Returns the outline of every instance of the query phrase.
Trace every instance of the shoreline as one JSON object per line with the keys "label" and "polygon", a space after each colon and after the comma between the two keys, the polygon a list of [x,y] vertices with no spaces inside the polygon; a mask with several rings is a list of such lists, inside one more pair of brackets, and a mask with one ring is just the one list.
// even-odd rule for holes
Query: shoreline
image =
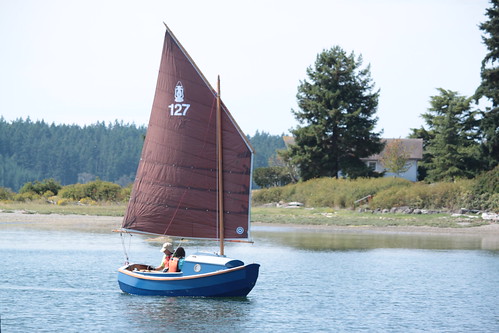
{"label": "shoreline", "polygon": [[423,234],[474,235],[490,235],[499,236],[499,224],[492,224],[473,227],[451,228],[445,228],[425,226],[393,226],[381,227],[369,225],[355,226],[323,225],[306,225],[269,223],[253,222],[253,226],[300,229],[306,231],[321,231],[341,233],[360,233],[383,234]]}
{"label": "shoreline", "polygon": [[[123,217],[109,216],[80,215],[46,214],[28,213],[20,211],[10,212],[0,212],[0,228],[11,226],[15,226],[38,227],[44,229],[50,229],[94,231],[109,232],[120,227]],[[252,226],[256,227],[282,229],[301,230],[305,232],[311,231],[316,232],[320,231],[336,233],[368,233],[391,234],[395,233],[400,234],[423,234],[490,235],[499,236],[499,224],[495,223],[473,227],[449,228],[444,228],[425,226],[391,226],[381,227],[368,225],[356,226],[323,225],[272,223],[252,222]]]}

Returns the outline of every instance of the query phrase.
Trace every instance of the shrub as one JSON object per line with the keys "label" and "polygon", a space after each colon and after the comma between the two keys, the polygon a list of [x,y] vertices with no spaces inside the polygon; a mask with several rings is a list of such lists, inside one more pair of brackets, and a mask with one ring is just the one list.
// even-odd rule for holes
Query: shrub
{"label": "shrub", "polygon": [[57,205],[61,206],[65,206],[65,205],[74,203],[74,201],[70,199],[61,199],[57,201]]}
{"label": "shrub", "polygon": [[257,204],[284,201],[298,201],[303,203],[308,206],[323,207],[353,207],[355,201],[366,196],[375,194],[384,189],[394,187],[407,187],[411,185],[411,182],[398,178],[381,178],[357,179],[353,180],[347,179],[322,178],[318,179],[314,179],[296,184],[291,184],[286,186],[259,190],[254,192],[253,201]]}
{"label": "shrub", "polygon": [[33,192],[41,196],[42,195],[46,192],[49,191],[53,193],[53,195],[57,195],[59,191],[62,187],[59,182],[58,182],[53,179],[46,179],[41,182],[38,181],[25,183],[21,188],[19,191],[20,194],[24,193]]}
{"label": "shrub", "polygon": [[8,188],[0,187],[0,200],[12,200],[13,196],[14,198],[14,193],[9,189]]}
{"label": "shrub", "polygon": [[481,194],[486,193],[494,194],[499,193],[499,165],[493,169],[489,171],[482,174],[475,178],[475,183],[473,187],[473,192],[477,194]]}
{"label": "shrub", "polygon": [[370,206],[372,208],[389,209],[393,207],[398,207],[407,206],[412,208],[429,209],[445,209],[454,210],[466,206],[467,197],[466,193],[470,187],[471,182],[466,180],[455,182],[445,182],[430,184],[420,183],[416,183],[410,186],[404,187],[394,187],[379,192],[372,200]]}
{"label": "shrub", "polygon": [[41,197],[40,195],[34,192],[26,192],[22,193],[19,193],[15,195],[14,194],[13,200],[23,202],[28,201],[32,201],[40,199]]}
{"label": "shrub", "polygon": [[119,195],[120,201],[128,202],[130,198],[133,184],[131,184],[127,186],[122,188],[120,191]]}
{"label": "shrub", "polygon": [[484,205],[483,209],[486,210],[490,211],[499,212],[499,193],[495,193],[493,194],[492,194],[484,204]]}
{"label": "shrub", "polygon": [[427,209],[440,209],[455,210],[461,208],[477,209],[497,211],[499,206],[499,195],[497,187],[497,177],[494,171],[484,175],[482,179],[472,180],[463,180],[452,182],[443,182],[430,184],[422,183],[415,183],[399,178],[394,178],[344,179],[322,178],[285,186],[259,190],[255,190],[253,194],[253,203],[260,204],[283,201],[287,202],[294,201],[302,202],[307,206],[341,208],[353,207],[356,200],[372,195],[373,197],[370,203],[371,208],[389,209],[393,207],[407,206],[412,208]]}
{"label": "shrub", "polygon": [[281,195],[282,191],[282,187],[273,187],[275,188],[271,188],[261,189],[253,191],[252,196],[253,202],[259,204],[277,202],[281,201],[282,196]]}
{"label": "shrub", "polygon": [[492,211],[499,211],[499,165],[494,168],[494,169],[484,173],[475,178],[473,185],[470,189],[468,196],[471,203],[470,208],[477,209]]}
{"label": "shrub", "polygon": [[63,198],[71,199],[77,201],[79,201],[84,198],[89,198],[95,201],[115,201],[120,200],[120,195],[122,188],[118,185],[110,182],[100,181],[102,180],[98,180],[85,184],[79,184],[69,185],[62,188],[59,195]]}
{"label": "shrub", "polygon": [[59,195],[62,198],[75,200],[77,201],[87,196],[86,194],[85,185],[83,184],[72,184],[74,185],[69,185],[65,186],[60,190]]}
{"label": "shrub", "polygon": [[87,198],[81,198],[83,199],[79,200],[79,203],[83,205],[95,205],[96,203],[96,201],[90,198],[86,197]]}
{"label": "shrub", "polygon": [[55,194],[51,191],[49,190],[45,192],[45,194],[44,192],[42,196],[45,198],[49,198],[54,196]]}

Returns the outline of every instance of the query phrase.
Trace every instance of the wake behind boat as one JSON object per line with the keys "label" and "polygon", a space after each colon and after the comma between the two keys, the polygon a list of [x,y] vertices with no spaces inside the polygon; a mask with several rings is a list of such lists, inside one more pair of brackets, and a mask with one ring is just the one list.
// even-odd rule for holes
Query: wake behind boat
{"label": "wake behind boat", "polygon": [[220,81],[218,81],[218,92],[214,90],[167,26],[164,42],[155,96],[143,149],[129,204],[120,231],[123,235],[130,232],[185,238],[217,240],[220,244],[220,252],[216,254],[197,253],[186,257],[180,272],[161,272],[149,270],[149,266],[141,264],[128,264],[118,269],[118,283],[124,292],[141,295],[191,296],[246,296],[253,288],[258,277],[259,264],[245,265],[242,261],[226,257],[224,253],[224,241],[251,242],[250,231],[250,202],[253,149],[220,98]]}

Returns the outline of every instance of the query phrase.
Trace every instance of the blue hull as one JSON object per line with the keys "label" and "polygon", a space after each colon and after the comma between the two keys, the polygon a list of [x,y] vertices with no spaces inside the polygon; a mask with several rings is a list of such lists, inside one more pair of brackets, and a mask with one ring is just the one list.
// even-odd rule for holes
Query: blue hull
{"label": "blue hull", "polygon": [[121,267],[118,271],[118,280],[121,290],[129,294],[157,296],[193,296],[216,297],[242,297],[247,295],[251,291],[255,284],[258,277],[259,269],[260,264],[250,264],[231,268],[227,268],[211,272],[199,274],[171,273],[146,273],[130,270],[129,266]]}

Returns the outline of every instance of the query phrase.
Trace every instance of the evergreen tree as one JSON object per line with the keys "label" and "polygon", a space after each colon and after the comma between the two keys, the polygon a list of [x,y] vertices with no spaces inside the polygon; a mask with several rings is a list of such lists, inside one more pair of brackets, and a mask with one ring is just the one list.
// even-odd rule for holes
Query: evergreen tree
{"label": "evergreen tree", "polygon": [[424,180],[426,177],[428,172],[427,167],[431,162],[433,158],[433,156],[428,149],[428,145],[434,139],[435,135],[434,130],[428,130],[423,127],[417,129],[413,128],[411,129],[412,133],[409,136],[409,138],[418,138],[423,139],[423,157],[422,162],[418,164],[417,172],[418,176],[418,180]]}
{"label": "evergreen tree", "polygon": [[499,58],[499,0],[490,0],[492,7],[485,10],[489,20],[483,23],[478,27],[487,35],[482,37],[483,41],[489,51],[482,62],[481,69],[481,75],[482,81],[475,94],[476,101],[483,97],[487,98],[492,103],[492,107],[488,107],[485,111],[482,111],[482,117],[480,125],[482,133],[482,142],[481,149],[482,151],[483,165],[487,171],[498,165],[499,157],[499,68],[498,64]]}
{"label": "evergreen tree", "polygon": [[379,92],[375,90],[370,75],[370,66],[362,68],[362,56],[355,57],[354,53],[348,54],[338,46],[325,50],[317,56],[314,67],[308,67],[307,72],[308,80],[301,81],[299,86],[297,95],[299,110],[293,110],[294,115],[301,125],[292,131],[296,143],[289,148],[289,158],[299,167],[301,177],[305,180],[318,177],[338,177],[340,171],[345,175],[353,178],[368,175],[370,169],[359,159],[380,152],[383,146],[380,139],[380,134],[373,131],[377,121],[375,114],[378,103]]}
{"label": "evergreen tree", "polygon": [[460,95],[456,92],[439,88],[440,95],[432,96],[430,102],[431,106],[426,113],[422,115],[430,130],[433,136],[426,145],[429,158],[423,163],[427,170],[427,177],[429,181],[452,180],[460,178],[471,178],[475,176],[479,167],[478,151],[479,145],[477,139],[478,134],[477,125],[475,118],[475,112],[471,110],[471,99]]}

